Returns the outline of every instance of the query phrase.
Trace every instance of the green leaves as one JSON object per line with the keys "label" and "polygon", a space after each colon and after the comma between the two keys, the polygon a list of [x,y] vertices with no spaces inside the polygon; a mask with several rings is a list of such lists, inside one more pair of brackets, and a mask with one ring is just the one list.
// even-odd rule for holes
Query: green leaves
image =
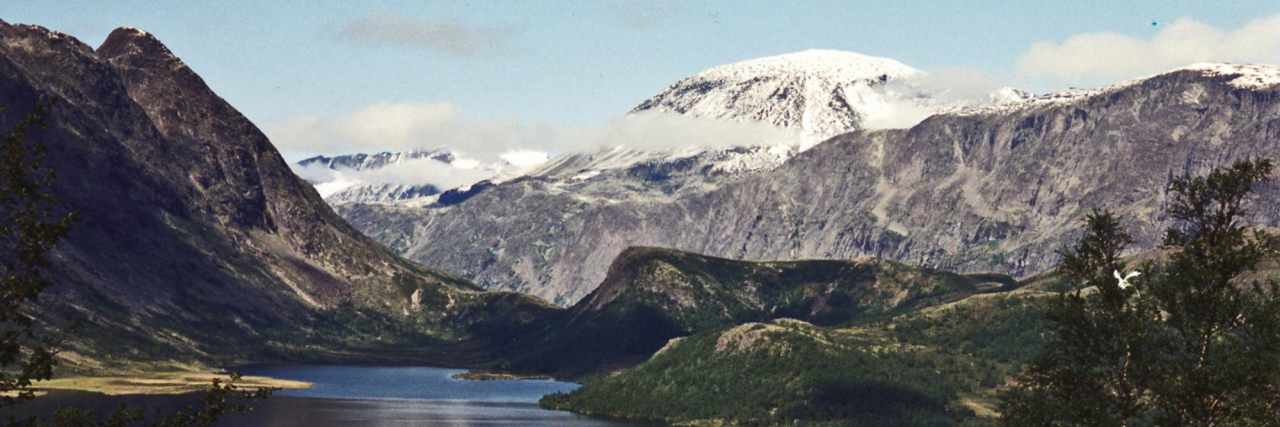
{"label": "green leaves", "polygon": [[44,273],[49,252],[67,233],[74,216],[69,213],[59,214],[56,198],[48,191],[54,179],[52,171],[43,168],[44,148],[41,144],[27,141],[27,133],[42,124],[42,111],[38,107],[7,132],[0,144],[0,394],[7,395],[0,399],[0,407],[32,397],[29,387],[33,380],[47,379],[51,376],[54,359],[44,337],[38,336],[26,306],[50,284]]}
{"label": "green leaves", "polygon": [[1005,396],[1005,425],[1262,425],[1280,418],[1280,302],[1280,284],[1248,279],[1262,260],[1280,255],[1276,236],[1250,228],[1244,223],[1250,216],[1253,188],[1270,177],[1273,166],[1269,160],[1249,160],[1216,170],[1206,176],[1178,178],[1171,185],[1170,217],[1176,222],[1165,234],[1165,262],[1145,264],[1130,290],[1116,286],[1114,271],[1124,271],[1121,255],[1131,240],[1111,213],[1096,211],[1087,216],[1085,233],[1076,246],[1064,252],[1063,276],[1080,287],[1062,294],[1046,309],[1051,335],[1044,351],[1029,365]]}

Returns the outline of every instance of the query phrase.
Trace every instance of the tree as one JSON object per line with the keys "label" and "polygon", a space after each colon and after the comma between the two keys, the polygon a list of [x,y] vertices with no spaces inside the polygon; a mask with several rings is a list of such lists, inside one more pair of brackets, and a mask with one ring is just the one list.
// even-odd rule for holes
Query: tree
{"label": "tree", "polygon": [[1046,308],[1050,336],[1042,353],[1031,362],[1004,397],[1005,425],[1266,425],[1280,418],[1280,283],[1256,276],[1257,266],[1266,259],[1280,254],[1277,236],[1247,226],[1254,187],[1268,180],[1274,167],[1269,160],[1252,160],[1213,170],[1208,176],[1178,178],[1172,183],[1169,216],[1175,221],[1162,242],[1166,261],[1142,265],[1143,277],[1122,289],[1114,275],[1125,270],[1121,255],[1131,240],[1112,213],[1097,210],[1087,216],[1085,234],[1075,247],[1066,250],[1060,271],[1068,281],[1081,286],[1056,297]]}
{"label": "tree", "polygon": [[44,156],[44,146],[26,142],[26,134],[41,123],[39,110],[28,115],[6,134],[0,146],[0,396],[0,407],[11,405],[22,399],[29,399],[32,395],[30,387],[32,381],[51,378],[55,357],[44,338],[37,334],[27,307],[50,283],[43,273],[48,264],[48,255],[56,243],[66,235],[74,217],[72,213],[56,214],[56,200],[48,189],[54,177],[51,171],[39,168]]}
{"label": "tree", "polygon": [[[74,212],[64,212],[51,189],[55,177],[52,170],[43,168],[45,147],[38,142],[28,141],[28,133],[42,125],[43,110],[36,108],[6,133],[0,144],[0,409],[33,397],[32,382],[52,378],[56,352],[52,338],[42,334],[31,313],[31,304],[52,282],[46,277],[50,252],[68,233],[75,218]],[[199,405],[151,421],[154,426],[209,426],[224,414],[251,410],[245,400],[267,398],[273,390],[268,388],[242,389],[235,385],[241,376],[232,372],[227,380],[215,379]],[[124,407],[104,416],[72,407],[60,409],[51,422],[58,427],[100,426],[121,427],[147,421],[141,409]],[[38,419],[10,420],[11,425],[32,426],[42,425]]]}

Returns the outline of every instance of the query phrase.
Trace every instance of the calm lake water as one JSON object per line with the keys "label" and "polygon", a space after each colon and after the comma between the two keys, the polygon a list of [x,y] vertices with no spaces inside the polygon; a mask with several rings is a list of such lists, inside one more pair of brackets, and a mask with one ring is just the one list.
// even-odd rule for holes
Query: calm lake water
{"label": "calm lake water", "polygon": [[[568,412],[543,410],[537,406],[537,401],[545,394],[576,389],[577,384],[546,380],[491,381],[456,380],[450,377],[463,370],[422,367],[290,366],[241,368],[240,373],[313,382],[313,388],[304,390],[281,390],[265,401],[255,402],[253,413],[227,416],[217,426],[302,426],[315,427],[338,426],[621,426],[627,424],[579,416]],[[152,408],[178,408],[194,402],[195,396],[138,396],[121,399],[86,393],[54,393],[23,405],[34,414],[46,413],[46,409],[64,405],[74,405],[106,412],[122,402]]]}
{"label": "calm lake water", "polygon": [[583,417],[567,412],[543,410],[537,406],[537,401],[546,394],[574,390],[578,384],[546,380],[482,381],[457,380],[451,377],[463,370],[422,367],[285,366],[242,368],[242,374],[307,381],[315,384],[311,389],[279,391],[273,398],[261,403],[251,415],[230,417],[220,424],[228,426],[566,426],[615,426],[623,424]]}

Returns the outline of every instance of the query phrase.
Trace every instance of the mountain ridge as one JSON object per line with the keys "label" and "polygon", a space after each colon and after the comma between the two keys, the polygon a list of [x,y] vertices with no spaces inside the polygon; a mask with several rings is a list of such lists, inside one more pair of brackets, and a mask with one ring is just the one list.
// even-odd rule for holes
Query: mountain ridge
{"label": "mountain ridge", "polygon": [[507,305],[533,310],[544,304],[523,296],[483,293],[469,282],[412,264],[355,230],[333,212],[312,186],[295,176],[264,134],[216,93],[151,34],[128,28],[115,29],[97,51],[70,36],[40,26],[0,23],[0,120],[1,130],[38,111],[45,124],[26,135],[46,148],[45,166],[57,175],[50,190],[67,209],[81,213],[67,238],[54,250],[49,273],[53,283],[35,308],[43,325],[59,330],[63,324],[85,324],[63,353],[77,368],[108,368],[137,361],[211,363],[351,356],[381,345],[384,338],[412,345],[460,339],[473,325],[506,322],[486,310],[490,301],[508,299]]}
{"label": "mountain ridge", "polygon": [[970,295],[1015,289],[1019,283],[1004,275],[965,275],[912,267],[889,261],[867,258],[855,260],[741,261],[655,247],[632,247],[625,250],[611,263],[607,277],[586,298],[497,348],[507,357],[510,369],[574,375],[638,363],[651,356],[671,339],[743,323],[783,318],[793,318],[828,326],[860,321],[958,300]]}
{"label": "mountain ridge", "polygon": [[[1213,70],[1179,70],[1109,88],[1043,96],[994,108],[977,108],[935,115],[909,129],[849,132],[793,156],[775,169],[703,192],[659,200],[594,203],[549,191],[536,181],[505,182],[448,209],[434,211],[359,205],[339,206],[339,212],[356,226],[405,255],[474,278],[484,286],[532,293],[567,306],[588,293],[603,277],[613,257],[628,246],[658,246],[747,260],[815,258],[839,259],[867,255],[960,272],[995,271],[1026,277],[1055,265],[1057,248],[1070,236],[1076,221],[1091,207],[1107,207],[1134,214],[1139,251],[1153,246],[1164,228],[1163,195],[1169,176],[1200,172],[1233,159],[1271,155],[1280,143],[1277,86],[1237,87],[1231,82],[1268,75],[1274,66],[1215,66]],[[453,241],[449,254],[415,243]],[[1280,214],[1273,209],[1263,211],[1259,224],[1275,224]],[[1266,188],[1260,195],[1268,200],[1280,199],[1274,191]]]}

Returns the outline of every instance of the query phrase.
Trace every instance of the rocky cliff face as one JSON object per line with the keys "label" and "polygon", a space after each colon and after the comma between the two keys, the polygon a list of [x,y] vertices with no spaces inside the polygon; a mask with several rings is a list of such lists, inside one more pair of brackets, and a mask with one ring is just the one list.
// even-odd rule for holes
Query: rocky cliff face
{"label": "rocky cliff face", "polygon": [[[321,346],[333,343],[317,329],[323,313],[343,305],[386,317],[437,325],[481,297],[469,283],[412,265],[350,227],[329,208],[310,185],[294,175],[274,147],[256,127],[208,88],[201,78],[151,35],[133,28],[116,29],[96,51],[69,36],[37,26],[0,24],[0,124],[3,131],[41,105],[46,126],[28,137],[49,149],[44,164],[58,175],[52,192],[81,218],[55,255],[51,275],[55,283],[44,300],[50,319],[85,320],[91,330],[78,350],[112,354],[118,358],[187,357],[241,357],[308,343]],[[293,334],[271,335],[280,330],[293,330]]]}
{"label": "rocky cliff face", "polygon": [[[667,247],[736,259],[759,260],[877,256],[918,265],[958,271],[993,271],[1022,276],[1044,271],[1059,261],[1055,251],[1070,239],[1084,213],[1093,208],[1109,208],[1124,216],[1138,240],[1137,250],[1154,247],[1168,222],[1163,210],[1170,177],[1201,172],[1236,159],[1280,154],[1280,70],[1274,67],[1204,64],[1099,90],[1054,94],[994,107],[974,108],[934,116],[909,129],[849,133],[831,139],[794,157],[776,169],[706,192],[656,201],[596,201],[558,192],[545,181],[531,179],[502,183],[459,204],[434,210],[356,205],[340,207],[340,213],[361,230],[412,258],[475,279],[484,286],[531,293],[567,305],[589,293],[604,277],[611,260],[626,247],[640,245]],[[1266,187],[1256,223],[1273,226],[1280,222],[1280,193]]]}

